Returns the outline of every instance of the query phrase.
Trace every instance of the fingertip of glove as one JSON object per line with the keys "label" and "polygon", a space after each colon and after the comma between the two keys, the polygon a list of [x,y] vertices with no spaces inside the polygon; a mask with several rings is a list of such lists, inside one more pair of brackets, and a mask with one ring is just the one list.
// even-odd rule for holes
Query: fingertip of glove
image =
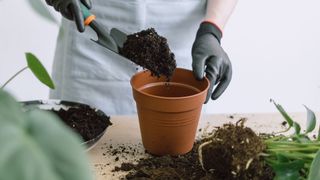
{"label": "fingertip of glove", "polygon": [[77,28],[80,33],[83,33],[85,30],[84,24],[83,26],[78,26],[77,24]]}
{"label": "fingertip of glove", "polygon": [[193,70],[193,74],[196,80],[197,79],[198,80],[202,80],[204,76],[203,73],[196,70]]}
{"label": "fingertip of glove", "polygon": [[212,94],[211,99],[213,100],[217,100],[221,95],[222,94],[216,95],[218,94]]}
{"label": "fingertip of glove", "polygon": [[202,75],[203,76],[199,75],[195,75],[195,79],[199,81],[203,80],[204,76]]}

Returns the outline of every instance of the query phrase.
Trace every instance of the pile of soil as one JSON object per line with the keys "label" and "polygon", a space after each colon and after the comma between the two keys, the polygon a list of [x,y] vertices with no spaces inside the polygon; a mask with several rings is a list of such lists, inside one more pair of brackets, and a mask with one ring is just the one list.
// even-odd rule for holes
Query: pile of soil
{"label": "pile of soil", "polygon": [[203,179],[211,179],[213,178],[212,174],[205,172],[202,168],[199,162],[198,157],[198,149],[200,142],[196,142],[193,149],[188,153],[184,155],[178,156],[166,156],[158,157],[154,156],[149,158],[139,160],[138,164],[126,163],[122,163],[120,167],[116,167],[114,171],[130,171],[125,178],[131,180],[145,179],[160,180],[169,180],[178,179],[185,180],[190,179],[194,180]]}
{"label": "pile of soil", "polygon": [[81,136],[84,141],[84,142],[95,138],[105,130],[108,126],[113,125],[110,121],[110,117],[105,115],[101,112],[98,112],[97,110],[85,105],[81,105],[77,107],[72,107],[66,110],[62,109],[58,110],[60,111],[51,110],[49,110],[57,115],[58,115],[63,122]]}
{"label": "pile of soil", "polygon": [[150,70],[153,76],[161,77],[159,75],[163,75],[170,79],[176,67],[176,63],[174,55],[170,50],[167,41],[167,39],[163,37],[158,35],[154,28],[150,28],[127,36],[127,39],[123,46],[120,50],[120,54],[126,57],[138,65],[139,65],[146,69]]}
{"label": "pile of soil", "polygon": [[[140,179],[171,180],[175,179],[182,180],[207,180],[211,179],[226,180],[232,179],[247,180],[271,180],[274,176],[272,169],[266,165],[258,155],[261,152],[265,149],[262,139],[258,136],[249,128],[243,126],[243,121],[241,121],[235,125],[227,124],[219,128],[209,137],[196,142],[191,152],[184,155],[176,156],[171,156],[153,157],[139,160],[137,164],[127,163],[122,163],[120,167],[116,167],[114,171],[124,171],[128,172],[125,178],[136,180]],[[203,166],[208,170],[204,171],[199,159],[199,146],[202,146],[201,154],[203,159]],[[205,143],[208,145],[203,145]]]}
{"label": "pile of soil", "polygon": [[269,178],[272,174],[271,169],[266,171],[266,167],[265,163],[260,155],[266,148],[266,146],[263,141],[262,138],[255,134],[253,130],[249,128],[244,126],[245,119],[241,119],[235,124],[224,124],[222,127],[218,128],[212,136],[207,138],[205,143],[200,146],[200,155],[202,162],[203,167],[208,171],[213,173],[216,176],[221,179],[262,179]]}

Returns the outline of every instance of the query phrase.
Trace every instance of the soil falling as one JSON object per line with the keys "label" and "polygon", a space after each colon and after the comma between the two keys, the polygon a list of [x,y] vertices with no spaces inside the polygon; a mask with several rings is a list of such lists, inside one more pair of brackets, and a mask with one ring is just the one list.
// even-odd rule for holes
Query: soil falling
{"label": "soil falling", "polygon": [[138,32],[127,36],[127,40],[124,44],[122,49],[120,49],[120,54],[121,54],[142,67],[151,71],[152,75],[159,77],[162,75],[166,76],[168,80],[169,80],[173,73],[176,67],[176,63],[174,55],[170,50],[167,41],[167,39],[163,37],[158,35],[154,28],[149,28],[149,29]]}

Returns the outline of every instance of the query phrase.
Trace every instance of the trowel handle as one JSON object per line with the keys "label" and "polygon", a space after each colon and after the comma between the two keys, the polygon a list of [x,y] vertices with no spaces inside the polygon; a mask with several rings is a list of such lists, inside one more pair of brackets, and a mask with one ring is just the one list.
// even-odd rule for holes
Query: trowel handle
{"label": "trowel handle", "polygon": [[84,19],[84,23],[86,26],[90,25],[91,22],[96,19],[96,16],[90,13],[89,9],[81,3],[80,2],[80,6]]}

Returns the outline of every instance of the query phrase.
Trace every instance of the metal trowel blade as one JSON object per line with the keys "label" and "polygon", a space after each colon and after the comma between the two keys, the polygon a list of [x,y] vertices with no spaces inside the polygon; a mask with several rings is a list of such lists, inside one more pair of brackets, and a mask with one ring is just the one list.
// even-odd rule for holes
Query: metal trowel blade
{"label": "metal trowel blade", "polygon": [[120,31],[120,30],[116,28],[112,28],[110,31],[110,35],[113,39],[119,48],[122,48],[123,46],[123,45],[127,39],[127,34],[122,31]]}
{"label": "metal trowel blade", "polygon": [[116,43],[112,37],[109,34],[106,27],[104,27],[100,24],[95,21],[92,21],[90,25],[91,28],[96,32],[98,39],[93,41],[104,47],[109,49],[114,52],[118,53],[119,52],[118,47]]}

